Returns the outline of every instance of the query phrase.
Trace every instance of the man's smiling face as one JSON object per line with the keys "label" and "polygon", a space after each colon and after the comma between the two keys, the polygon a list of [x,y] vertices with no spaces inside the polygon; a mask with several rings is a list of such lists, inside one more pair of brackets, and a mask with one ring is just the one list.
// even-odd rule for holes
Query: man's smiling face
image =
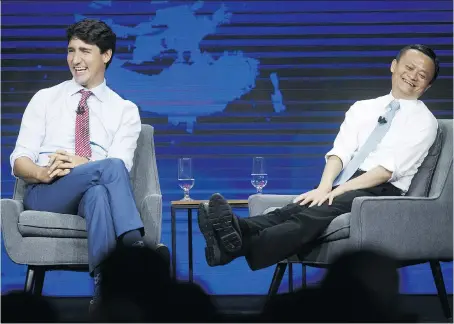
{"label": "man's smiling face", "polygon": [[71,72],[76,82],[81,85],[89,89],[93,88],[102,83],[104,79],[105,67],[106,63],[110,60],[112,53],[111,49],[102,54],[98,46],[89,44],[77,38],[72,38],[68,45],[67,62]]}
{"label": "man's smiling face", "polygon": [[392,94],[397,99],[418,99],[431,85],[431,80],[433,79],[435,71],[435,65],[431,58],[419,51],[414,49],[409,49],[403,53],[398,62],[395,58],[391,64],[392,80]]}

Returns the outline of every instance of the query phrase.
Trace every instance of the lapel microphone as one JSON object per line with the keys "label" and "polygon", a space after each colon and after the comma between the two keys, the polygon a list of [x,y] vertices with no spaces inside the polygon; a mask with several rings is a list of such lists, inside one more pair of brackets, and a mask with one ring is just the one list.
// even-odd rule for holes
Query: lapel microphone
{"label": "lapel microphone", "polygon": [[382,116],[381,115],[378,119],[378,123],[382,125],[382,124],[386,124],[387,122],[386,118]]}

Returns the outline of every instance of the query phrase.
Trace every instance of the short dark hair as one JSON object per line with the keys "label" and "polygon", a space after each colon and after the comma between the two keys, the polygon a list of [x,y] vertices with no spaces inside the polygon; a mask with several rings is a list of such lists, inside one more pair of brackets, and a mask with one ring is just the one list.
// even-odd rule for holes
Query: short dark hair
{"label": "short dark hair", "polygon": [[416,50],[424,54],[430,58],[431,58],[435,66],[434,76],[433,77],[430,83],[431,84],[436,80],[439,73],[439,61],[434,51],[429,47],[425,45],[419,44],[411,44],[413,45],[408,45],[401,49],[397,56],[396,57],[397,62],[405,52],[412,49]]}
{"label": "short dark hair", "polygon": [[108,68],[115,52],[116,44],[116,35],[109,26],[105,23],[99,20],[93,19],[85,19],[73,24],[68,27],[66,32],[68,44],[73,38],[77,38],[88,44],[98,46],[102,54],[111,48],[112,52],[112,56],[110,60],[106,63],[106,69]]}

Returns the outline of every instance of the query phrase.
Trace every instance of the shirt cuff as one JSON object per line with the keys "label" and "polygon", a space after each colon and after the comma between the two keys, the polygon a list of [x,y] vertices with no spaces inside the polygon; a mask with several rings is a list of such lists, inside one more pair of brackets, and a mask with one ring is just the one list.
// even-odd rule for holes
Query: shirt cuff
{"label": "shirt cuff", "polygon": [[344,169],[351,159],[350,157],[345,154],[343,154],[340,151],[333,148],[328,152],[325,155],[325,164],[327,161],[329,156],[335,155],[336,156],[341,160],[342,164],[342,169]]}
{"label": "shirt cuff", "polygon": [[398,180],[401,177],[397,169],[394,159],[391,157],[392,158],[388,158],[378,161],[378,166],[380,166],[392,173],[391,178],[387,181],[390,182],[394,182]]}
{"label": "shirt cuff", "polygon": [[32,162],[36,163],[35,160],[35,156],[31,154],[27,154],[26,152],[19,152],[14,154],[12,154],[10,158],[11,171],[11,175],[18,179],[18,178],[14,173],[14,164],[17,159],[21,157],[28,157]]}

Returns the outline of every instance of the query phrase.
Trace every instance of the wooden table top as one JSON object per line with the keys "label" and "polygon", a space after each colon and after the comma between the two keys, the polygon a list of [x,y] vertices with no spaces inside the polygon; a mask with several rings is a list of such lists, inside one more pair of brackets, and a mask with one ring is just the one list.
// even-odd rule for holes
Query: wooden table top
{"label": "wooden table top", "polygon": [[[180,200],[176,201],[171,201],[171,206],[179,207],[190,206],[197,206],[201,203],[206,202],[208,202],[208,200],[197,200],[185,201]],[[248,204],[248,200],[246,199],[232,199],[226,201],[232,206],[239,205],[243,205]]]}

